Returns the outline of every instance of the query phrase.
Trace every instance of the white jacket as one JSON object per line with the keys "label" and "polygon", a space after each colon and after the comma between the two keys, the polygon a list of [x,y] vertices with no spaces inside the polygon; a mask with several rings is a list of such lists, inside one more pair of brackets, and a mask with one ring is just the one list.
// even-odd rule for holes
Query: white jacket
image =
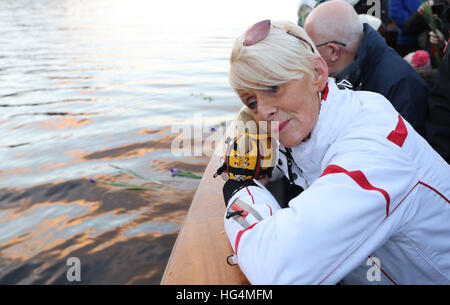
{"label": "white jacket", "polygon": [[[406,121],[400,117],[388,100],[376,93],[338,89],[334,82],[330,81],[328,96],[323,99],[318,120],[309,139],[292,149],[298,177],[296,183],[305,187],[305,191],[290,201],[288,208],[281,209],[272,195],[263,187],[250,186],[239,191],[230,199],[227,211],[245,210],[242,214],[224,220],[225,229],[235,253],[240,268],[252,284],[334,284],[340,282],[347,284],[450,284],[450,167]],[[281,170],[286,173],[286,160],[282,160]]]}

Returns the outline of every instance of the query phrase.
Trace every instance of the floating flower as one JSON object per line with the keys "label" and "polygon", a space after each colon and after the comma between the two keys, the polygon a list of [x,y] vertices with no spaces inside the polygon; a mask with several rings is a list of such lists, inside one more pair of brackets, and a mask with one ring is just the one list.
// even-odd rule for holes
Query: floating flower
{"label": "floating flower", "polygon": [[173,168],[170,169],[170,170],[172,174],[172,177],[174,177],[179,174],[180,174],[181,170]]}
{"label": "floating flower", "polygon": [[172,174],[172,177],[178,176],[183,177],[193,178],[197,179],[201,179],[203,175],[199,174],[184,170],[171,168],[170,170]]}
{"label": "floating flower", "polygon": [[[132,190],[155,191],[160,191],[160,189],[146,186],[143,186],[125,183],[117,182],[113,182],[101,180],[97,180],[93,178],[89,178],[89,181],[98,185],[108,185],[108,186],[120,188],[126,190]],[[118,169],[122,172],[129,174],[137,178],[142,179],[149,181],[153,183],[162,184],[162,183],[156,180],[149,178],[144,177],[133,171],[132,170],[113,165],[110,164],[111,167]],[[176,174],[177,170],[173,169]]]}

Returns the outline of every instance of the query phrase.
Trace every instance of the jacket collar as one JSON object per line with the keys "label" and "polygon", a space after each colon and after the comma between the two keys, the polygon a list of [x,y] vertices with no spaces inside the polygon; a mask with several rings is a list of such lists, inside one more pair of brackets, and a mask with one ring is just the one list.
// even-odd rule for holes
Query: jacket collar
{"label": "jacket collar", "polygon": [[373,71],[381,58],[387,46],[383,38],[373,29],[366,23],[363,24],[364,33],[364,37],[358,49],[358,51],[353,62],[348,65],[341,71],[334,75],[338,83],[344,80],[349,81],[352,85],[354,90],[360,90],[367,75]]}

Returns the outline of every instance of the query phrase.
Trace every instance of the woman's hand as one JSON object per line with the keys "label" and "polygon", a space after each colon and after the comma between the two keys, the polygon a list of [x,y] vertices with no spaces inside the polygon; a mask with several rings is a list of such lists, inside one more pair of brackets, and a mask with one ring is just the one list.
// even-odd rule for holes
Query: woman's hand
{"label": "woman's hand", "polygon": [[260,183],[266,187],[267,187],[267,186],[269,182],[269,177],[266,175],[257,180],[260,182]]}
{"label": "woman's hand", "polygon": [[277,141],[256,124],[247,107],[243,106],[238,116],[235,127],[228,136],[225,142],[227,146],[223,160],[222,166],[215,172],[214,177],[225,174],[232,180],[240,181],[258,179],[265,186],[268,182],[268,178],[264,177],[271,174],[277,160],[278,145]]}

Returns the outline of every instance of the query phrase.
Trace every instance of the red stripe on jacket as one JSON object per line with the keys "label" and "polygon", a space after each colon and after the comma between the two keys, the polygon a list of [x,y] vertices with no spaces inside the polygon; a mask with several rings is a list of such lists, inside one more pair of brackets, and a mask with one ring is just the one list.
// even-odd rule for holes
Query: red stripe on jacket
{"label": "red stripe on jacket", "polygon": [[237,257],[238,252],[238,248],[240,240],[243,234],[247,231],[253,228],[258,222],[256,222],[250,226],[238,232],[235,242],[235,252]]}
{"label": "red stripe on jacket", "polygon": [[398,122],[396,127],[387,137],[388,140],[394,143],[400,147],[402,147],[406,139],[408,134],[407,129],[403,121],[402,117],[398,114]]}
{"label": "red stripe on jacket", "polygon": [[341,167],[336,165],[329,165],[325,170],[320,177],[330,174],[343,173],[347,175],[351,178],[362,188],[366,190],[372,190],[380,192],[385,198],[386,202],[386,216],[388,216],[389,212],[390,197],[388,193],[383,189],[372,186],[370,183],[362,172],[358,170],[356,171],[348,171]]}

